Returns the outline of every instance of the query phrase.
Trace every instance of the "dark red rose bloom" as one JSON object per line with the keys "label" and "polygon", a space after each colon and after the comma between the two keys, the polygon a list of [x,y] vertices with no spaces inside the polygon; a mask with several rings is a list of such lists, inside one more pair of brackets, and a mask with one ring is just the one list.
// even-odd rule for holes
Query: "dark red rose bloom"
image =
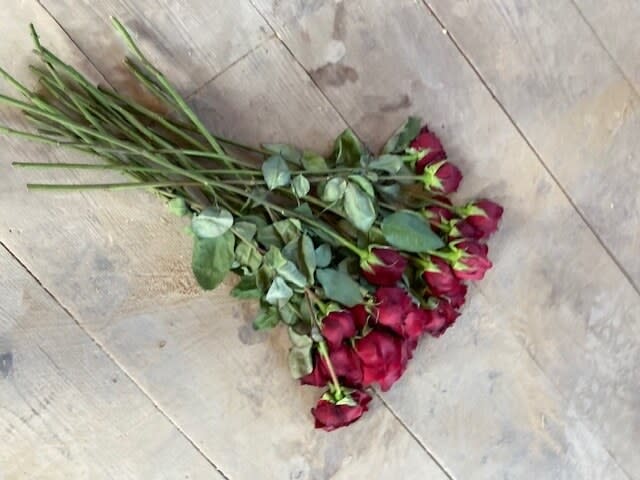
{"label": "dark red rose bloom", "polygon": [[366,308],[364,304],[359,304],[349,309],[354,319],[357,330],[362,330],[365,326],[370,315]]}
{"label": "dark red rose bloom", "polygon": [[448,237],[451,239],[467,238],[468,239],[479,239],[483,237],[483,232],[477,229],[466,219],[453,219],[449,225],[449,230]]}
{"label": "dark red rose bloom", "polygon": [[348,311],[336,311],[328,314],[322,321],[322,334],[331,348],[336,348],[341,345],[344,340],[355,336],[356,332],[355,324],[352,314]]}
{"label": "dark red rose bloom", "polygon": [[503,208],[498,204],[486,199],[480,199],[469,204],[464,208],[466,221],[480,233],[480,237],[484,238],[488,237],[497,230],[498,225],[503,213]]}
{"label": "dark red rose bloom", "polygon": [[382,287],[377,289],[375,294],[377,305],[375,311],[375,316],[378,324],[383,325],[406,338],[417,338],[422,334],[425,320],[424,316],[420,314],[419,308],[412,302],[411,298],[404,289],[397,287]]}
{"label": "dark red rose bloom", "polygon": [[441,258],[434,256],[430,256],[428,265],[422,274],[422,277],[430,292],[437,296],[459,293],[462,285],[461,281],[457,278],[449,264]]}
{"label": "dark red rose bloom", "polygon": [[369,283],[379,286],[390,286],[394,285],[401,279],[407,264],[407,259],[400,254],[397,250],[389,247],[375,247],[371,249],[369,257],[361,262],[362,274]]}
{"label": "dark red rose bloom", "polygon": [[447,293],[444,297],[448,300],[452,307],[459,309],[464,305],[466,297],[467,291],[467,286],[461,283],[459,289],[455,291]]}
{"label": "dark red rose bloom", "polygon": [[443,334],[455,321],[459,315],[459,314],[450,303],[443,299],[438,299],[436,306],[432,309],[426,311],[428,320],[426,324],[425,331],[431,334],[432,336],[437,337]]}
{"label": "dark red rose bloom", "polygon": [[330,352],[329,357],[335,373],[339,379],[341,384],[350,387],[356,387],[361,386],[363,375],[360,359],[351,346],[343,345],[338,348]]}
{"label": "dark red rose bloom", "polygon": [[[452,210],[441,205],[429,205],[424,208],[424,216],[428,219],[430,224],[434,227],[439,228],[448,224],[448,222],[454,218],[454,213]],[[450,200],[445,196],[437,195],[432,198],[440,203],[451,206],[452,204]]]}
{"label": "dark red rose bloom", "polygon": [[424,126],[417,137],[411,142],[410,147],[411,147],[419,151],[429,150],[429,152],[420,160],[416,163],[416,171],[419,175],[424,171],[425,167],[436,162],[446,159],[446,154],[440,141],[434,133],[430,132],[426,125]]}
{"label": "dark red rose bloom", "polygon": [[321,399],[317,403],[316,407],[310,410],[315,419],[315,428],[321,428],[326,431],[331,431],[341,427],[349,425],[359,419],[368,409],[368,404],[371,400],[371,396],[362,391],[356,391],[350,394],[356,405],[352,406],[348,405],[338,405],[327,400]]}
{"label": "dark red rose bloom", "polygon": [[314,358],[314,368],[311,373],[307,375],[300,378],[300,382],[304,385],[309,385],[319,387],[323,387],[327,385],[330,380],[330,376],[322,359],[320,355],[317,352]]}
{"label": "dark red rose bloom", "polygon": [[428,166],[424,170],[424,172],[416,172],[418,173],[422,173],[425,186],[430,191],[439,193],[448,194],[455,192],[458,188],[463,177],[461,171],[453,164],[443,160]]}
{"label": "dark red rose bloom", "polygon": [[411,345],[401,337],[382,329],[375,329],[364,337],[356,341],[355,350],[362,363],[363,377],[363,386],[369,386],[377,382],[383,391],[387,391],[396,380],[400,378],[405,369],[411,353]]}
{"label": "dark red rose bloom", "polygon": [[488,251],[488,247],[485,245],[473,240],[463,240],[465,241],[455,243],[455,247],[460,253],[460,259],[454,263],[452,267],[455,274],[460,280],[479,280],[483,278],[486,271],[492,267],[492,264],[487,257]]}

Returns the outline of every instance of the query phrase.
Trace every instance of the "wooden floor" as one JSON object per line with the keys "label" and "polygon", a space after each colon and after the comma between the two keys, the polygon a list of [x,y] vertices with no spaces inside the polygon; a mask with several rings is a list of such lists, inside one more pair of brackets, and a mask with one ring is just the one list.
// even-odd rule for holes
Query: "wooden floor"
{"label": "wooden floor", "polygon": [[[475,289],[459,323],[441,339],[424,344],[399,384],[374,399],[372,411],[353,427],[328,434],[313,430],[309,410],[318,392],[295,385],[286,369],[286,338],[251,330],[252,306],[230,299],[227,286],[205,295],[198,291],[189,272],[190,243],[181,222],[150,196],[142,193],[35,194],[25,191],[26,181],[73,180],[76,174],[13,170],[9,162],[72,158],[69,153],[2,138],[0,154],[0,479],[278,479],[398,479],[405,480],[640,479],[640,44],[640,3],[636,0],[160,0],[3,0],[0,16],[0,64],[23,79],[31,79],[27,66],[32,59],[27,24],[34,21],[45,43],[98,80],[121,86],[123,47],[110,28],[108,15],[116,15],[135,33],[144,50],[170,76],[215,131],[250,142],[287,141],[324,151],[347,124],[372,148],[377,148],[409,113],[423,116],[442,138],[452,158],[466,174],[462,196],[489,195],[507,207],[502,229],[490,243],[495,267]],[[0,123],[20,125],[20,117],[2,108]]]}

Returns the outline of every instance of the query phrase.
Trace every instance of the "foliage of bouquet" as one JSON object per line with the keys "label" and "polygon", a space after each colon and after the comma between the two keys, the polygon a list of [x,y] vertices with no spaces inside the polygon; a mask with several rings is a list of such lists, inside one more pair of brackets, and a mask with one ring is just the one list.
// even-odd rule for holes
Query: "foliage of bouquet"
{"label": "foliage of bouquet", "polygon": [[103,163],[13,163],[21,167],[117,170],[133,178],[132,182],[76,185],[29,184],[30,189],[149,189],[161,196],[176,215],[190,216],[193,241],[192,268],[203,289],[215,289],[231,271],[240,278],[231,293],[239,299],[255,299],[261,305],[253,325],[258,330],[285,324],[292,344],[288,355],[291,374],[303,384],[325,389],[313,411],[316,426],[329,431],[356,421],[366,410],[371,398],[367,388],[377,384],[385,392],[401,377],[422,335],[440,336],[455,322],[467,294],[466,280],[480,280],[491,266],[485,241],[496,229],[503,210],[498,204],[482,198],[456,207],[447,196],[457,190],[463,174],[449,161],[438,137],[412,116],[386,143],[377,155],[369,151],[349,128],[336,139],[333,151],[327,156],[285,144],[266,144],[254,149],[211,133],[170,83],[145,57],[123,26],[116,19],[112,21],[133,54],[125,63],[135,77],[164,107],[162,112],[110,89],[96,86],[42,45],[32,26],[32,35],[42,66],[32,67],[39,77],[39,91],[31,91],[2,69],[0,75],[17,89],[23,100],[0,95],[0,102],[19,108],[37,130],[33,133],[2,127],[5,133],[97,155]]}

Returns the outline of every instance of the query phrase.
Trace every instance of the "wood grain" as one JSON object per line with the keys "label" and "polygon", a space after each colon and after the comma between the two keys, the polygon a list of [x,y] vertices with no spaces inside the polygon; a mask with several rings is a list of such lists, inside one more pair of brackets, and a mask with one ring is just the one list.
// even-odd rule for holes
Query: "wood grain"
{"label": "wood grain", "polygon": [[605,47],[634,86],[636,91],[640,93],[640,35],[638,31],[640,27],[640,3],[634,0],[618,0],[606,2],[601,2],[594,0],[573,0],[577,7],[584,16],[600,39]]}
{"label": "wood grain", "polygon": [[[8,161],[19,154],[22,159],[79,160],[74,156],[10,140],[0,152],[0,238],[32,271],[107,350],[201,450],[232,479],[267,478],[325,479],[360,478],[446,479],[445,474],[387,409],[377,400],[365,419],[353,428],[331,435],[314,430],[310,410],[321,391],[302,388],[291,380],[287,371],[285,337],[254,333],[250,325],[251,315],[246,305],[230,300],[227,287],[204,296],[196,287],[189,271],[190,241],[181,232],[184,222],[170,216],[158,200],[143,193],[47,195],[29,194],[24,189],[25,180],[77,180],[77,175],[61,173],[56,177],[34,172],[11,171]],[[211,84],[194,102],[211,123],[248,140],[273,139],[281,131],[281,139],[323,149],[344,125],[282,45],[275,39],[258,48]],[[49,43],[68,58],[80,58],[51,22],[37,21]],[[27,52],[17,44],[11,52],[0,47],[0,61],[11,56],[24,57]],[[15,22],[34,14],[27,8],[22,12],[12,12]],[[19,65],[15,65],[18,75],[25,76]]]}
{"label": "wood grain", "polygon": [[3,434],[0,449],[0,475],[4,480],[33,479],[130,479],[223,478],[135,385],[52,299],[4,248],[0,247],[0,356],[0,430]]}
{"label": "wood grain", "polygon": [[[490,465],[472,478],[491,478],[496,471],[514,469],[513,478],[522,478],[525,463],[532,477],[551,478],[598,478],[596,465],[614,465],[604,477],[624,475],[612,460],[594,462],[582,452],[595,447],[605,457],[608,449],[628,473],[640,471],[633,446],[640,436],[640,402],[636,393],[640,378],[636,367],[640,358],[640,303],[638,296],[489,93],[424,6],[412,1],[393,2],[393,23],[385,1],[321,2],[313,11],[282,7],[282,2],[259,1],[255,2],[325,94],[362,138],[376,148],[409,113],[422,114],[443,139],[453,161],[468,175],[461,196],[489,195],[507,207],[502,230],[490,243],[496,268],[478,286],[485,300],[476,314],[489,319],[500,335],[474,353],[453,341],[445,347],[434,341],[447,362],[455,362],[448,374],[433,372],[434,377],[420,380],[409,375],[410,388],[400,387],[388,397],[396,399],[404,421],[429,445],[458,478],[468,478],[485,454]],[[478,400],[477,388],[458,379],[460,372],[478,365],[488,365],[507,381],[504,389],[481,397],[485,409],[495,412],[490,430],[498,440],[508,434],[522,442],[504,441],[487,444],[485,435],[465,436],[468,424],[449,408],[440,420],[443,426],[434,432],[430,412],[411,407],[404,398],[422,398],[432,383],[461,382],[451,400],[470,399],[469,412]],[[537,454],[549,433],[532,430],[524,421],[526,411],[504,409],[515,401],[510,388],[524,388],[522,396],[540,399],[544,415],[559,422],[552,434],[556,445],[580,445],[569,461],[562,447]],[[631,181],[621,185],[617,171],[605,176],[591,157],[582,159],[591,171],[591,184],[602,190],[626,189],[632,202],[637,196]],[[478,40],[473,48],[489,59],[519,43],[498,38]],[[486,13],[469,14],[465,31],[501,31],[501,24],[483,20]],[[454,332],[464,328],[467,336],[483,338],[485,324],[469,325],[467,315]],[[622,238],[634,231],[634,212],[614,232]],[[540,111],[539,103],[522,101],[512,113]],[[536,92],[536,87],[518,80],[522,98]],[[469,442],[464,455],[457,455],[454,439]],[[488,369],[473,370],[489,387]],[[579,75],[575,82],[595,81],[605,74],[600,69],[592,81]],[[560,115],[565,105],[558,103],[549,116]],[[563,165],[575,165],[577,156],[564,157]],[[547,85],[550,96],[567,91]],[[575,131],[565,134],[566,143],[581,130],[574,124]],[[486,452],[499,447],[500,461]],[[429,400],[439,405],[441,399],[433,392]],[[626,179],[633,178],[633,165],[626,170]],[[577,41],[566,38],[563,50]],[[633,93],[621,86],[628,100]],[[633,251],[623,244],[620,253]],[[518,11],[536,11],[534,5]],[[550,124],[540,119],[540,129]],[[526,78],[527,68],[517,70]],[[623,130],[632,128],[626,119]],[[520,349],[511,345],[517,339]]]}
{"label": "wood grain", "polygon": [[110,0],[97,2],[92,0],[41,0],[41,4],[50,12],[101,73],[112,83],[118,85],[129,82],[121,64],[123,48],[119,37],[115,35],[109,17],[114,16],[121,20],[130,31],[135,32],[135,40],[159,69],[170,73],[171,79],[177,87],[187,94],[192,92],[240,58],[267,38],[269,31],[261,18],[245,1],[229,0],[217,0],[213,2],[205,0]]}

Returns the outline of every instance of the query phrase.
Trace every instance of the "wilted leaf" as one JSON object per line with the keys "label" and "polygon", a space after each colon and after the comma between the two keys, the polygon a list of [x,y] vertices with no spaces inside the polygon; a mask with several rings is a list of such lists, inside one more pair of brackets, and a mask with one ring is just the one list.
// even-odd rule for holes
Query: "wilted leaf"
{"label": "wilted leaf", "polygon": [[192,222],[192,229],[196,236],[200,238],[213,238],[221,236],[230,229],[233,224],[234,219],[231,213],[225,209],[214,207],[208,207],[199,214],[193,217]]}
{"label": "wilted leaf", "polygon": [[286,259],[284,264],[276,269],[277,273],[290,284],[297,287],[301,288],[305,287],[307,283],[306,278],[292,261]]}
{"label": "wilted leaf", "polygon": [[250,241],[254,238],[257,230],[257,226],[253,223],[245,221],[239,221],[235,223],[235,224],[233,229],[237,236],[241,237],[245,240]]}
{"label": "wilted leaf", "polygon": [[316,259],[313,242],[311,238],[305,234],[300,237],[298,249],[298,263],[303,269],[310,284],[314,283],[314,276],[316,265]]}
{"label": "wilted leaf", "polygon": [[328,203],[333,203],[339,201],[343,196],[347,187],[347,183],[345,179],[341,177],[334,177],[329,180],[324,184],[321,195],[322,200]]}
{"label": "wilted leaf", "polygon": [[268,188],[272,190],[278,187],[289,185],[291,175],[290,171],[284,158],[279,155],[275,155],[268,158],[262,165],[262,170],[263,176]]}
{"label": "wilted leaf", "polygon": [[290,371],[293,378],[298,379],[312,372],[313,368],[313,362],[311,352],[311,346],[306,347],[293,347],[289,350],[288,361]]}
{"label": "wilted leaf", "polygon": [[292,290],[287,284],[283,278],[279,276],[276,276],[273,281],[266,294],[265,299],[267,302],[273,305],[282,305],[288,301],[293,294]]}
{"label": "wilted leaf", "polygon": [[247,275],[242,277],[236,286],[230,292],[233,297],[240,299],[257,299],[261,298],[262,292],[257,286],[256,279],[255,275]]}
{"label": "wilted leaf", "polygon": [[302,162],[303,168],[308,171],[316,173],[317,172],[322,172],[328,170],[328,167],[324,157],[310,151],[306,151],[303,153]]}
{"label": "wilted leaf", "polygon": [[301,222],[297,219],[286,219],[274,223],[273,226],[280,237],[285,244],[289,242],[298,238],[300,234],[301,230]]}
{"label": "wilted leaf", "polygon": [[260,266],[262,262],[262,255],[258,250],[256,246],[240,241],[237,245],[235,252],[235,259],[239,264],[247,267],[253,272],[257,270]]}
{"label": "wilted leaf", "polygon": [[321,269],[316,271],[316,276],[328,298],[344,305],[344,306],[351,307],[364,301],[358,284],[346,273],[332,269]]}
{"label": "wilted leaf", "polygon": [[373,187],[370,181],[365,177],[361,175],[350,175],[349,178],[350,181],[356,184],[366,193],[371,197],[374,197],[375,195]]}
{"label": "wilted leaf", "polygon": [[280,319],[277,310],[273,307],[269,306],[268,308],[263,307],[258,313],[256,317],[253,322],[254,329],[259,330],[263,330],[272,328],[278,324]]}
{"label": "wilted leaf", "polygon": [[195,276],[198,282],[203,289],[208,290],[216,288],[222,281],[231,268],[234,258],[234,250],[235,238],[232,232],[228,231],[221,236],[213,238],[204,238],[194,237],[194,245],[192,257],[192,268]]}
{"label": "wilted leaf", "polygon": [[381,226],[384,237],[389,244],[403,251],[420,253],[441,248],[444,244],[440,237],[431,230],[427,221],[423,217],[413,212],[404,210],[392,214],[384,218]]}
{"label": "wilted leaf", "polygon": [[266,247],[270,247],[274,246],[280,249],[284,244],[282,239],[276,230],[273,224],[271,225],[267,225],[259,228],[257,232],[257,238],[258,242]]}
{"label": "wilted leaf", "polygon": [[336,165],[345,165],[351,167],[359,166],[361,156],[367,153],[362,144],[351,129],[346,129],[335,141],[333,156]]}
{"label": "wilted leaf", "polygon": [[185,215],[189,212],[189,208],[184,198],[182,197],[175,197],[167,202],[167,206],[170,212],[175,215],[180,217]]}
{"label": "wilted leaf", "polygon": [[359,230],[363,232],[367,232],[373,224],[376,218],[376,212],[374,207],[372,198],[367,194],[358,186],[352,183],[348,183],[344,198],[344,208],[348,218],[353,225]]}

